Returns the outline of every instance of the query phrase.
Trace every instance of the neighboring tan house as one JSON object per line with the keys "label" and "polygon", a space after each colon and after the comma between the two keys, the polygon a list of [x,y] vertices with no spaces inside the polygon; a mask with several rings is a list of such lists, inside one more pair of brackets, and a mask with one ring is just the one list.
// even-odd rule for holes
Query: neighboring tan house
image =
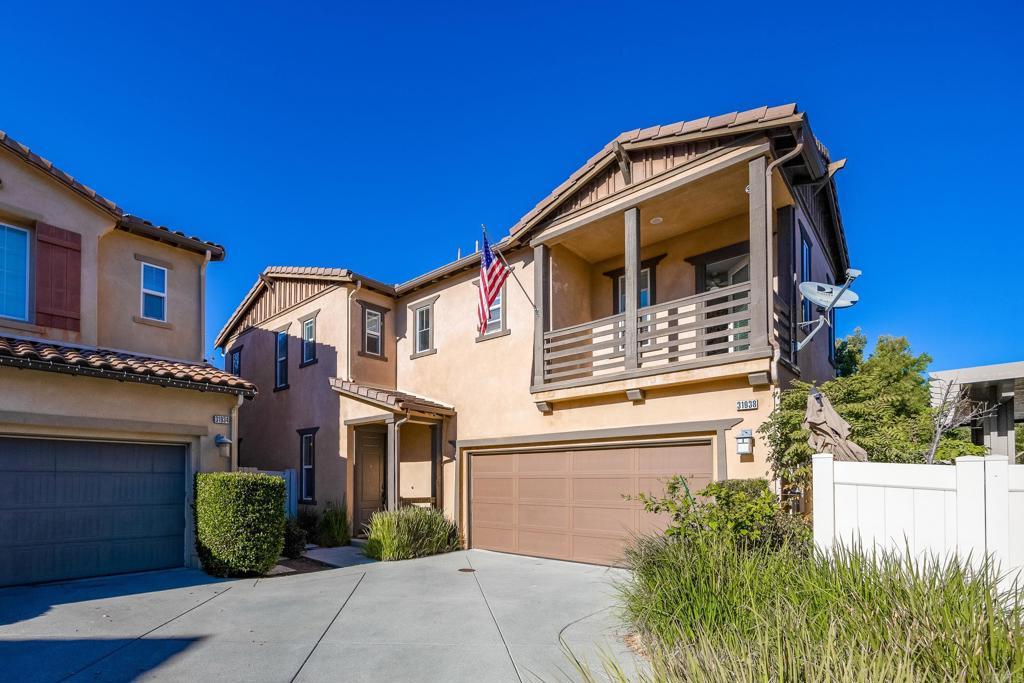
{"label": "neighboring tan house", "polygon": [[401,284],[387,285],[344,269],[267,267],[215,340],[227,352],[228,368],[266,389],[240,412],[240,464],[267,469],[296,469],[305,505],[345,500],[357,531],[373,511],[401,503],[434,504],[459,521],[471,547],[591,562],[614,562],[629,535],[661,523],[622,495],[661,490],[665,477],[685,473],[696,491],[710,480],[767,475],[767,446],[754,432],[772,410],[776,390],[794,379],[823,380],[834,376],[831,335],[822,332],[797,356],[792,348],[800,318],[818,318],[797,296],[800,280],[840,281],[849,261],[832,176],[838,169],[793,104],[632,131],[618,136],[518,222],[497,246],[540,311],[510,278],[482,336],[476,328],[478,253]]}
{"label": "neighboring tan house", "polygon": [[205,363],[203,353],[206,266],[225,257],[223,247],[128,216],[122,209],[0,131],[0,549],[0,586],[177,566],[196,566],[191,515],[192,475],[197,471],[231,469],[234,415],[243,398],[255,396],[256,386]]}
{"label": "neighboring tan house", "polygon": [[1019,455],[1016,445],[1016,426],[1024,421],[1024,361],[930,372],[933,404],[941,403],[943,395],[947,389],[951,390],[950,397],[958,388],[966,389],[966,398],[987,408],[987,414],[970,424],[972,441],[976,445],[985,446],[991,455],[1006,455],[1013,464]]}

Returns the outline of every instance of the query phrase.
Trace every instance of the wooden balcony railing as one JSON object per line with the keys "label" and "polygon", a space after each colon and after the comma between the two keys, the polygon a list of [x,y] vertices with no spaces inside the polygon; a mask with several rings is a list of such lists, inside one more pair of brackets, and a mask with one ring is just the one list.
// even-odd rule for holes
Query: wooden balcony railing
{"label": "wooden balcony railing", "polygon": [[[667,372],[692,362],[722,355],[722,363],[729,362],[729,355],[749,350],[750,318],[750,283],[741,283],[709,292],[639,309],[635,323],[637,327],[636,369],[664,367]],[[544,333],[543,374],[545,384],[590,380],[597,378],[611,380],[633,368],[627,368],[625,348],[625,320],[622,314]]]}

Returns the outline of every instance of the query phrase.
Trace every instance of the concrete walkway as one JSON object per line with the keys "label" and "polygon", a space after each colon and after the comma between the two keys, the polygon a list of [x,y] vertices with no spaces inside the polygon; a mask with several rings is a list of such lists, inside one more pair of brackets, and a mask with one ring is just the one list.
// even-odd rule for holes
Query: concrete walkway
{"label": "concrete walkway", "polygon": [[356,564],[328,571],[255,580],[218,581],[194,570],[175,570],[35,587],[0,589],[0,655],[4,679],[24,681],[94,681],[212,679],[256,681],[381,680],[453,681],[519,681],[576,679],[575,672],[560,645],[560,637],[579,657],[596,664],[603,651],[634,667],[612,614],[613,586],[619,570],[478,551],[465,551],[405,562]]}

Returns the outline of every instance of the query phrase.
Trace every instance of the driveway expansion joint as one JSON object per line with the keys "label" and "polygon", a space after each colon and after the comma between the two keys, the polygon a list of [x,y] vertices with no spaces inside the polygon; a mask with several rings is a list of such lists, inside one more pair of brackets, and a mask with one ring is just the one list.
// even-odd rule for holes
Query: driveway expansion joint
{"label": "driveway expansion joint", "polygon": [[343,602],[334,616],[325,628],[310,651],[306,656],[303,661],[290,680],[290,683],[294,683],[305,666],[341,613],[356,591],[366,575],[365,571],[360,574],[360,576],[348,595]]}
{"label": "driveway expansion joint", "polygon": [[511,652],[483,589],[479,579],[479,575],[473,566],[472,561],[468,553],[465,553],[465,558],[469,566],[473,571],[472,575],[476,583],[481,596],[495,626],[507,655],[515,671],[519,682],[523,683],[523,678],[518,666]]}

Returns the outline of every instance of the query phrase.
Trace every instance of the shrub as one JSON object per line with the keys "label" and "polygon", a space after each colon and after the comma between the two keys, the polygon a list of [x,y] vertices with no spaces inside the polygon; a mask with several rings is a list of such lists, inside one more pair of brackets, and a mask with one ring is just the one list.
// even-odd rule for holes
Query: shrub
{"label": "shrub", "polygon": [[318,535],[318,530],[320,519],[320,514],[316,508],[312,506],[307,506],[299,505],[296,520],[300,527],[305,531],[308,542],[319,544]]}
{"label": "shrub", "polygon": [[[800,555],[787,548],[741,546],[735,536],[702,534],[686,537],[640,537],[625,553],[630,573],[618,587],[623,616],[649,654],[653,681],[917,681],[1021,680],[1024,675],[1024,600],[1018,590],[1000,592],[996,575],[988,566],[974,571],[958,560],[913,559],[901,551],[864,552],[858,549]],[[613,662],[607,661],[604,675],[614,680],[628,680]],[[584,679],[597,678],[577,662]]]}
{"label": "shrub", "polygon": [[457,526],[436,509],[410,506],[391,511],[373,513],[367,526],[368,538],[364,553],[369,557],[384,561],[409,559],[453,551],[462,548],[462,541]]}
{"label": "shrub", "polygon": [[739,540],[745,545],[778,547],[788,543],[801,552],[809,549],[811,538],[810,528],[805,521],[782,510],[778,500],[765,479],[738,479],[711,483],[699,493],[700,500],[693,496],[685,479],[679,475],[667,480],[665,496],[657,497],[642,493],[635,497],[649,513],[669,513],[671,520],[664,534],[671,537],[687,537],[697,534],[727,535]]}
{"label": "shrub", "polygon": [[263,574],[275,564],[283,549],[285,520],[285,484],[283,479],[264,474],[240,472],[220,472],[216,473],[197,473],[195,480],[195,498],[196,548],[205,570],[214,576],[242,576]]}
{"label": "shrub", "polygon": [[332,547],[348,545],[350,541],[350,530],[347,509],[343,500],[340,505],[333,502],[329,502],[320,517],[317,528],[318,544],[325,547]]}
{"label": "shrub", "polygon": [[296,519],[288,519],[285,525],[283,555],[288,558],[295,559],[302,557],[307,543],[307,535],[305,530],[301,527]]}

